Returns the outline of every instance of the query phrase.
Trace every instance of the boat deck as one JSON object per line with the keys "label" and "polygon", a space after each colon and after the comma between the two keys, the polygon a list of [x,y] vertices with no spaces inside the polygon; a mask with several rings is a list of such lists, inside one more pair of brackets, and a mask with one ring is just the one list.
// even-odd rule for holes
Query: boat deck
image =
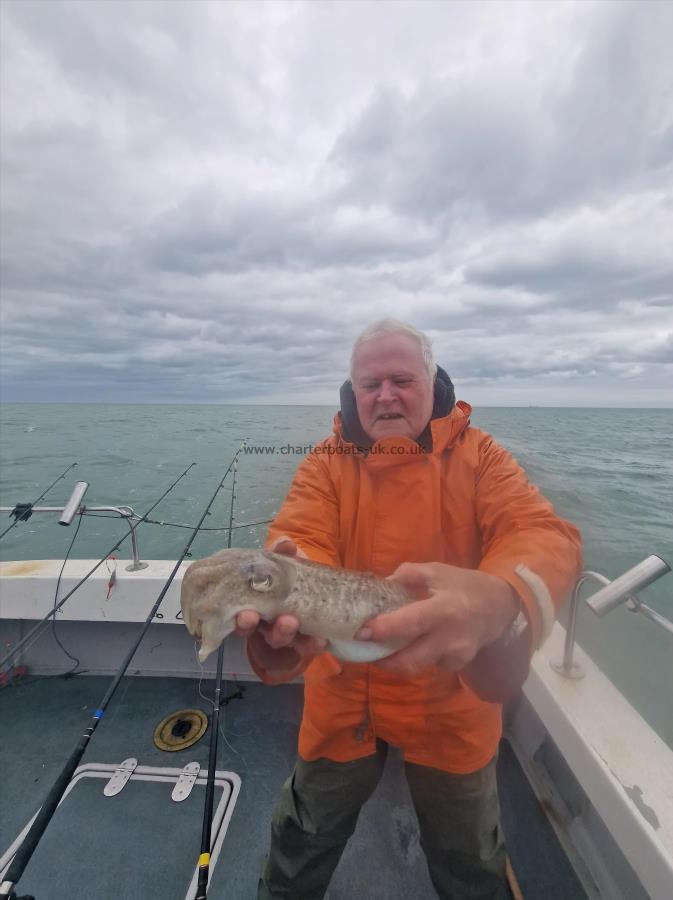
{"label": "boat deck", "polygon": [[[167,787],[132,781],[116,798],[102,796],[106,780],[86,779],[63,801],[16,890],[20,894],[33,894],[37,900],[74,900],[123,896],[127,900],[155,898],[183,900],[199,853],[203,792],[195,790],[185,803],[172,803]],[[302,685],[267,686],[245,682],[242,699],[234,699],[222,708],[221,721],[229,746],[220,739],[217,769],[238,773],[242,783],[212,880],[208,897],[232,900],[253,900],[269,837],[269,824],[282,784],[293,766],[302,699]],[[0,851],[8,848],[37,809],[109,684],[108,677],[81,675],[77,677],[30,677],[0,691],[2,816],[0,820]],[[389,753],[383,780],[366,806],[327,893],[328,900],[400,900],[436,898],[419,845],[417,824],[404,778],[401,756],[396,751]],[[197,679],[127,676],[96,731],[81,763],[118,764],[127,757],[136,757],[142,766],[181,768],[192,760],[207,768],[208,734],[187,750],[169,753],[156,749],[152,737],[157,723],[171,712],[192,706],[210,712],[210,703],[200,695]],[[502,816],[511,861],[526,900],[572,900],[586,897],[507,741],[502,742],[499,761]],[[235,692],[236,684],[224,683],[222,698]],[[212,681],[200,686],[206,696],[212,688]]]}

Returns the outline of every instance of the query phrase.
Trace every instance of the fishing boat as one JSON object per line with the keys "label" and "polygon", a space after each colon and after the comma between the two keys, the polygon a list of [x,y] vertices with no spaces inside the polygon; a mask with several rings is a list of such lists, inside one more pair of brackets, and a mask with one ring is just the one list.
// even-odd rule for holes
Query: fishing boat
{"label": "fishing boat", "polygon": [[[166,900],[201,897],[242,900],[255,897],[274,807],[294,761],[302,704],[301,682],[271,687],[260,684],[237,637],[227,638],[218,656],[201,666],[181,616],[179,594],[191,542],[177,561],[142,559],[142,531],[150,519],[124,506],[109,508],[129,522],[132,556],[124,561],[108,550],[100,559],[28,560],[0,563],[0,599],[2,755],[0,841],[0,896],[63,900],[122,897]],[[526,682],[504,709],[504,733],[498,760],[502,818],[508,850],[508,881],[511,898],[548,899],[670,900],[673,895],[673,752],[575,641],[578,606],[586,601],[598,616],[623,603],[673,634],[672,624],[641,601],[640,592],[670,568],[654,555],[627,573],[583,573],[572,597],[566,629],[559,622],[535,656]],[[381,783],[365,808],[327,892],[327,900],[424,900],[436,897],[428,874],[399,753],[392,747]],[[65,508],[20,503],[10,510],[16,528],[31,514],[55,514],[65,526],[102,510],[84,506],[85,483],[79,482]],[[26,859],[26,848],[39,809],[45,826]],[[235,510],[233,488],[228,536],[231,547]],[[75,663],[64,673],[64,647]],[[586,585],[600,588],[587,598]]]}

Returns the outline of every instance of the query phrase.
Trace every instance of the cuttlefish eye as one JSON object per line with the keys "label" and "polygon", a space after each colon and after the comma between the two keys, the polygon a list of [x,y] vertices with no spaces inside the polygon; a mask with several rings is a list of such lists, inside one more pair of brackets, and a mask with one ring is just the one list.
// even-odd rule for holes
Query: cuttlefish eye
{"label": "cuttlefish eye", "polygon": [[248,580],[249,585],[252,590],[260,591],[262,592],[271,590],[273,583],[273,579],[271,575],[260,576],[253,573]]}
{"label": "cuttlefish eye", "polygon": [[277,580],[278,573],[274,564],[260,555],[254,559],[245,563],[240,566],[240,570],[246,581],[249,589],[259,592],[267,592],[275,588]]}

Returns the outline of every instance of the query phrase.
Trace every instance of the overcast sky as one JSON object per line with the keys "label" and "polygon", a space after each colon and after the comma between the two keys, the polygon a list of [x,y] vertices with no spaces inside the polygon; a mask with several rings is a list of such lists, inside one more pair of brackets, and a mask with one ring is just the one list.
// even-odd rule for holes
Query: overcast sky
{"label": "overcast sky", "polygon": [[338,386],[347,374],[350,343],[361,328],[378,317],[397,316],[430,333],[438,360],[456,381],[458,396],[479,405],[673,406],[673,2],[411,3],[41,2],[4,2],[1,6],[2,395],[6,401],[237,402],[336,403]]}

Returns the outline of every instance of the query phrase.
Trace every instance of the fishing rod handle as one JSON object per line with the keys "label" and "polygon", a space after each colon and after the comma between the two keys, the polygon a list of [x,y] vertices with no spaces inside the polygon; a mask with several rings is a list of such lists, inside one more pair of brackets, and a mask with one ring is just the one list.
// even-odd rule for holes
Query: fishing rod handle
{"label": "fishing rod handle", "polygon": [[13,889],[12,882],[3,882],[0,886],[0,900],[37,900],[33,895],[27,895],[17,896]]}
{"label": "fishing rod handle", "polygon": [[[14,857],[6,873],[5,880],[13,885],[17,884],[24,872],[44,832],[60,802],[82,757],[93,729],[90,725],[82,736],[75,751],[71,754],[66,765],[58,776],[21,845]],[[0,894],[0,900],[4,900],[5,895]],[[6,896],[12,897],[12,893]]]}

